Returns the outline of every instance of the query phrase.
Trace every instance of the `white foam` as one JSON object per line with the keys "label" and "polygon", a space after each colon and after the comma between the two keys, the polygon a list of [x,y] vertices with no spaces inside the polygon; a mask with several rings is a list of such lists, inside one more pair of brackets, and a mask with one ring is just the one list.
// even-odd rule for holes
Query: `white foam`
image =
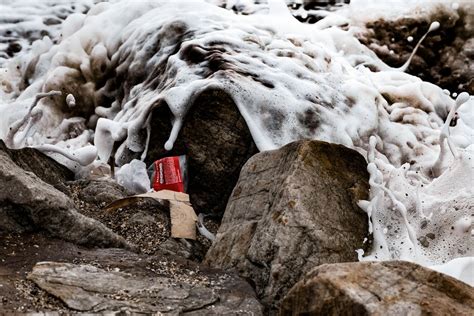
{"label": "white foam", "polygon": [[68,150],[61,147],[49,144],[34,146],[32,147],[41,151],[48,152],[54,152],[66,157],[72,161],[77,163],[82,166],[88,166],[96,160],[97,156],[97,149],[95,146],[89,145],[78,149],[72,152]]}
{"label": "white foam", "polygon": [[459,258],[451,260],[451,261],[441,265],[431,266],[430,268],[439,272],[446,274],[463,281],[471,286],[474,286],[474,257],[464,257],[463,258]]}
{"label": "white foam", "polygon": [[[146,155],[150,115],[154,107],[167,105],[173,115],[173,128],[164,148],[171,149],[191,105],[200,93],[209,88],[218,88],[228,93],[235,102],[260,150],[274,149],[294,140],[309,138],[338,143],[355,149],[368,158],[371,185],[370,200],[358,203],[370,216],[370,230],[374,237],[373,250],[360,260],[405,259],[431,266],[474,255],[470,245],[470,210],[474,204],[472,188],[473,170],[472,166],[474,127],[473,98],[461,93],[456,102],[440,88],[386,65],[354,38],[353,33],[337,26],[351,18],[344,13],[331,15],[314,25],[302,25],[288,14],[281,2],[271,1],[270,15],[259,13],[248,16],[235,14],[202,1],[170,1],[148,2],[123,1],[95,5],[87,15],[73,15],[65,21],[62,41],[56,45],[46,38],[37,42],[28,54],[21,54],[6,65],[24,65],[17,71],[0,72],[0,79],[11,83],[11,92],[4,92],[0,110],[7,115],[1,118],[0,135],[4,139],[13,123],[19,125],[14,146],[55,146],[71,152],[94,143],[100,162],[114,161],[118,165],[128,164],[131,152],[137,157]],[[35,119],[23,122],[35,93],[59,89],[64,95],[42,100],[35,108]],[[31,85],[25,89],[20,84],[28,69]],[[70,108],[67,99],[68,94],[74,95],[75,106]],[[456,126],[449,126],[455,111],[459,117]],[[76,111],[80,117],[70,117],[70,111]],[[368,65],[380,70],[372,72]],[[82,170],[76,162],[72,167]]]}
{"label": "white foam", "polygon": [[66,102],[67,104],[70,108],[75,107],[76,103],[74,96],[72,94],[68,94],[66,98]]}

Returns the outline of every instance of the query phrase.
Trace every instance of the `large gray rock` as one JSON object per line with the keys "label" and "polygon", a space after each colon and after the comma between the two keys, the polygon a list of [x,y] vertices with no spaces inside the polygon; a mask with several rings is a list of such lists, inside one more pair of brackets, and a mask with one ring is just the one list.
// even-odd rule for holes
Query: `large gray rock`
{"label": "large gray rock", "polygon": [[211,266],[228,269],[233,268],[243,276],[253,280],[256,285],[258,295],[269,308],[275,308],[286,293],[304,274],[316,266],[325,263],[357,261],[355,249],[363,247],[363,238],[367,235],[367,215],[355,205],[358,200],[367,198],[368,190],[368,177],[365,160],[360,154],[343,146],[316,141],[299,141],[288,145],[278,150],[259,153],[251,158],[242,169],[238,182],[229,200],[216,240],[206,255],[205,262]]}
{"label": "large gray rock", "polygon": [[261,315],[261,307],[249,285],[234,276],[227,275],[222,272],[214,272],[215,277],[199,276],[200,272],[191,269],[178,272],[175,277],[161,276],[154,269],[142,270],[139,265],[131,271],[123,272],[116,268],[107,270],[92,265],[49,262],[35,264],[28,278],[34,282],[42,289],[63,301],[67,307],[73,310],[85,312],[100,312],[121,311],[143,313],[147,314],[164,313],[175,315],[187,314],[202,315],[242,314],[249,315]]}
{"label": "large gray rock", "polygon": [[322,265],[313,270],[294,286],[282,302],[281,306],[280,315],[407,315],[472,315],[474,308],[474,288],[453,278],[423,267],[413,263],[400,261],[390,262],[368,262],[329,264]]}
{"label": "large gray rock", "polygon": [[153,112],[151,127],[152,132],[146,161],[149,165],[155,160],[165,156],[186,154],[188,158],[189,180],[188,191],[192,203],[197,212],[222,214],[225,209],[227,201],[237,181],[241,169],[244,164],[257,150],[245,121],[231,97],[223,91],[217,90],[210,90],[202,93],[192,105],[172,151],[168,152],[164,149],[164,145],[169,136],[171,129],[171,114],[167,106],[160,107]]}
{"label": "large gray rock", "polygon": [[98,246],[110,246],[121,247],[128,246],[124,239],[115,234],[102,224],[78,213],[69,197],[51,185],[43,181],[34,173],[23,169],[13,161],[8,152],[0,148],[0,230],[21,232],[26,230],[41,229],[45,230],[53,236],[77,243]]}
{"label": "large gray rock", "polygon": [[17,165],[24,170],[32,172],[42,180],[47,183],[64,192],[67,191],[65,183],[74,179],[74,174],[69,169],[37,150],[32,148],[12,149],[7,148],[3,141],[0,139],[0,150],[8,155],[15,163]]}

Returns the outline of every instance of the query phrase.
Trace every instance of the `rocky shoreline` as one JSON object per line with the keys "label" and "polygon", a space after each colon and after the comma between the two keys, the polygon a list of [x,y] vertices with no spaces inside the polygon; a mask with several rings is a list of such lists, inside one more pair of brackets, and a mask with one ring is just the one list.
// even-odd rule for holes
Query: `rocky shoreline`
{"label": "rocky shoreline", "polygon": [[[474,42],[472,13],[462,8],[455,12],[433,10],[419,18],[375,19],[354,36],[342,33],[348,25],[329,19],[341,28],[333,34],[322,26],[330,42],[342,36],[348,52],[325,50],[324,45],[260,27],[256,22],[251,30],[235,19],[234,34],[202,40],[201,46],[194,39],[214,32],[206,22],[193,28],[178,19],[149,30],[136,28],[142,38],[117,41],[121,45],[130,40],[132,48],[122,45],[113,59],[103,40],[91,45],[80,63],[72,53],[54,75],[45,74],[41,62],[59,60],[62,53],[47,55],[61,44],[61,25],[67,16],[89,11],[87,0],[57,6],[57,13],[47,11],[41,26],[51,31],[44,34],[27,29],[36,18],[26,11],[24,20],[12,23],[24,32],[8,34],[0,30],[0,67],[7,59],[30,53],[30,46],[37,39],[37,49],[46,51],[22,66],[21,82],[0,82],[9,94],[21,93],[39,77],[47,88],[62,90],[44,98],[44,103],[28,113],[30,119],[17,138],[27,135],[30,125],[59,112],[66,134],[59,134],[64,141],[87,143],[113,140],[106,160],[97,153],[93,166],[90,164],[78,174],[34,148],[11,149],[0,140],[0,315],[471,315],[474,309],[474,287],[411,261],[420,249],[428,253],[443,252],[435,264],[471,256],[473,191],[468,191],[460,179],[471,177],[471,155],[462,155],[468,146],[470,116],[453,110],[452,121],[447,104],[455,103],[457,92],[474,93]],[[116,208],[107,207],[111,203],[134,195],[114,179],[114,169],[138,158],[149,166],[162,157],[186,155],[188,178],[187,201],[201,217],[208,233],[194,239],[172,237],[172,207],[168,199],[138,200]],[[405,73],[389,67],[399,67],[406,61],[417,41],[435,19],[443,26],[428,36]],[[300,139],[275,149],[258,152],[266,136],[280,140],[293,133]],[[425,168],[439,151],[440,170],[455,171],[456,184]],[[314,25],[327,16],[319,10],[299,19]],[[462,145],[458,155],[451,148],[449,127]],[[425,198],[436,197],[434,202],[420,199],[421,188],[432,183],[439,185],[429,189]],[[244,6],[228,8],[238,16],[249,14]],[[96,17],[106,11],[109,4],[96,5]],[[171,149],[165,147],[174,131],[179,131]],[[407,216],[419,234],[412,238]],[[367,77],[345,77],[348,73],[365,73]],[[87,17],[76,24],[79,35]],[[38,49],[43,35],[51,35],[51,44],[46,39]],[[193,91],[178,86],[187,80]],[[377,243],[375,235],[392,237]],[[98,120],[109,123],[99,132]],[[131,25],[147,13],[144,8]],[[334,143],[352,143],[354,149]],[[375,67],[387,66],[387,74]],[[377,201],[377,189],[385,190]],[[46,128],[45,136],[57,127]]]}
{"label": "rocky shoreline", "polygon": [[[367,195],[367,175],[364,159],[356,152],[341,146],[315,141],[300,141],[271,152],[258,153],[246,163],[230,198],[221,223],[209,220],[205,224],[218,236],[212,245],[201,236],[197,241],[169,238],[169,220],[163,207],[149,202],[135,204],[108,214],[103,211],[103,204],[128,194],[119,185],[107,179],[73,180],[65,169],[41,153],[31,149],[11,150],[2,147],[0,153],[4,160],[15,157],[16,177],[35,176],[36,183],[23,184],[26,190],[52,190],[40,177],[62,189],[79,212],[96,219],[75,227],[76,231],[51,229],[61,208],[51,204],[50,216],[35,221],[35,208],[41,205],[33,200],[14,200],[3,196],[0,209],[3,246],[0,250],[0,298],[2,313],[92,313],[163,313],[173,315],[262,315],[266,314],[295,315],[361,314],[372,315],[385,311],[388,315],[411,312],[468,315],[473,306],[474,289],[462,282],[420,266],[403,262],[357,263],[357,256],[353,249],[364,246],[367,229],[367,216],[357,208],[356,202]],[[20,168],[22,157],[43,162],[26,170]],[[5,186],[18,185],[11,176],[1,175]],[[107,229],[107,234],[89,234],[92,225],[94,231]],[[41,173],[46,167],[49,171],[46,179]],[[64,240],[80,241],[81,246]],[[365,293],[376,293],[363,299]]]}

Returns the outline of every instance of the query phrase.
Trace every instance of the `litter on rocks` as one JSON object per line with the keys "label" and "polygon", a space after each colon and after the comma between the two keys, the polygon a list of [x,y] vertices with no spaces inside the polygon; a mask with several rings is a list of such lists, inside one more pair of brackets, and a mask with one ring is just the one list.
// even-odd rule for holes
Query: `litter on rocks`
{"label": "litter on rocks", "polygon": [[148,192],[150,189],[150,181],[147,173],[146,164],[140,160],[134,159],[129,163],[124,165],[116,172],[115,177],[118,183],[134,194],[138,194]]}
{"label": "litter on rocks", "polygon": [[150,179],[152,188],[156,191],[164,190],[165,189],[180,192],[186,192],[187,186],[187,160],[185,155],[168,157],[157,160],[149,167],[148,172]]}
{"label": "litter on rocks", "polygon": [[122,199],[116,200],[104,207],[105,211],[114,211],[144,199],[152,199],[163,205],[167,203],[169,205],[171,224],[171,237],[176,238],[182,238],[196,240],[196,224],[198,219],[190,203],[189,196],[188,194],[181,192],[177,192],[169,190],[163,190],[159,191],[153,191],[142,194],[130,196]]}

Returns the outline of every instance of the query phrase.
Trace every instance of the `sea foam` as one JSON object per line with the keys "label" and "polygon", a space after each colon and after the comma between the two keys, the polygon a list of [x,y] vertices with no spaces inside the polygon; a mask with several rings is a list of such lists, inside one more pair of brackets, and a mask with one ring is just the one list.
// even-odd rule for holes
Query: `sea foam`
{"label": "sea foam", "polygon": [[[370,232],[374,238],[371,252],[365,256],[359,251],[361,260],[408,259],[429,266],[444,264],[456,258],[472,257],[472,211],[474,206],[473,183],[473,98],[463,93],[455,101],[439,87],[386,65],[371,51],[356,40],[350,26],[350,16],[333,14],[313,25],[302,24],[293,18],[281,1],[269,0],[269,9],[250,15],[238,15],[203,1],[122,1],[96,4],[87,14],[73,13],[62,25],[62,32],[57,44],[47,37],[35,42],[27,52],[12,59],[0,70],[0,80],[3,86],[1,105],[0,137],[6,139],[11,125],[22,123],[17,133],[9,136],[10,147],[38,146],[79,173],[97,154],[97,161],[123,166],[134,157],[146,157],[148,125],[152,109],[167,105],[173,115],[173,127],[164,148],[171,149],[189,110],[197,96],[206,89],[217,88],[227,92],[235,102],[260,150],[274,149],[295,140],[309,138],[342,144],[358,151],[367,158],[371,181],[370,200],[358,203],[369,214]],[[466,262],[441,269],[464,280]],[[31,109],[36,93],[58,90],[62,94],[43,98]],[[83,158],[72,160],[60,154],[63,150],[76,153],[85,146]],[[459,118],[455,124],[451,120],[454,114]]]}

